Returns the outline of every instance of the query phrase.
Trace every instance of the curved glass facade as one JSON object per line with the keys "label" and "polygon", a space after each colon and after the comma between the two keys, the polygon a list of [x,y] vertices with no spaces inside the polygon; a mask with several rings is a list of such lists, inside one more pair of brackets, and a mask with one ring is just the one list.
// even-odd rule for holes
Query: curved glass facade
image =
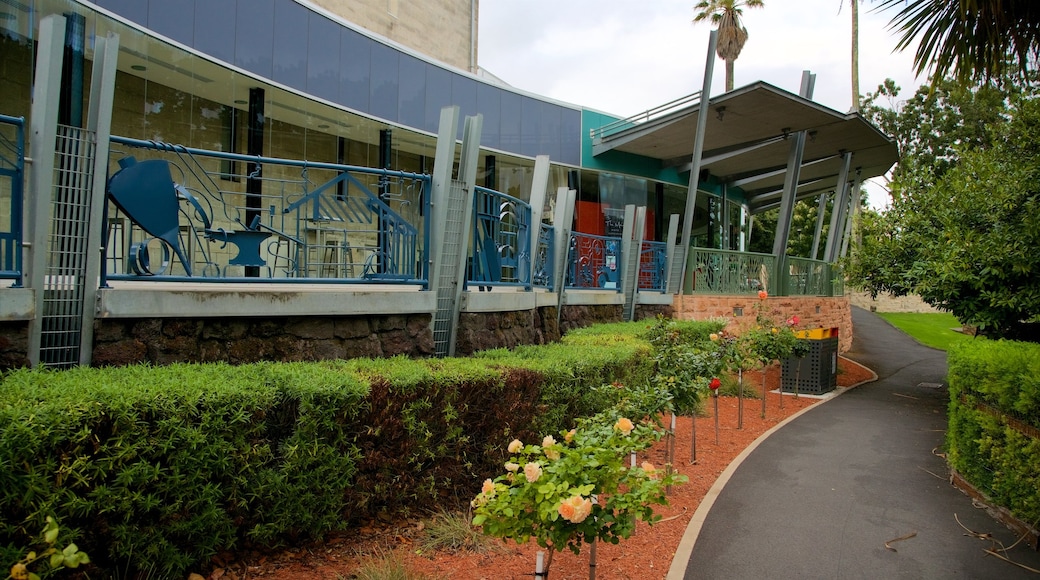
{"label": "curved glass facade", "polygon": [[458,105],[462,116],[485,114],[481,146],[525,156],[547,154],[556,162],[579,166],[581,149],[581,110],[514,92],[399,50],[292,0],[98,0],[96,5],[179,43],[274,82],[385,121],[435,134],[442,107]]}

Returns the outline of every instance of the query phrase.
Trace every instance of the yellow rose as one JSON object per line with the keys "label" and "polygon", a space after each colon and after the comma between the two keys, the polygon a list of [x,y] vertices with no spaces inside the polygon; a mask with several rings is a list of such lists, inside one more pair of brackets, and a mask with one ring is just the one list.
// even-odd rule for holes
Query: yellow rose
{"label": "yellow rose", "polygon": [[507,462],[506,464],[505,462],[505,469],[510,472],[514,473],[518,471],[520,466],[516,463],[511,462]]}
{"label": "yellow rose", "polygon": [[521,441],[515,438],[508,446],[507,450],[511,453],[518,453],[524,447]]}
{"label": "yellow rose", "polygon": [[573,523],[580,523],[586,519],[591,512],[592,506],[592,502],[588,499],[578,496],[573,496],[562,502],[558,508],[558,513],[565,519]]}
{"label": "yellow rose", "polygon": [[576,429],[572,429],[566,433],[564,437],[565,441],[569,443],[572,441],[576,433]]}
{"label": "yellow rose", "polygon": [[626,436],[630,434],[634,428],[632,421],[627,418],[620,418],[617,422],[614,427],[618,430],[622,432]]}
{"label": "yellow rose", "polygon": [[532,462],[528,462],[524,467],[524,473],[526,478],[529,483],[533,483],[539,479],[542,474],[542,469],[539,464]]}
{"label": "yellow rose", "polygon": [[494,495],[495,489],[493,481],[489,478],[484,481],[482,487],[482,493],[490,497]]}
{"label": "yellow rose", "polygon": [[653,479],[657,477],[657,472],[656,468],[652,463],[648,462],[642,462],[641,467],[648,477]]}
{"label": "yellow rose", "polygon": [[555,438],[550,435],[547,435],[547,436],[543,438],[542,445],[542,447],[549,447],[556,444]]}

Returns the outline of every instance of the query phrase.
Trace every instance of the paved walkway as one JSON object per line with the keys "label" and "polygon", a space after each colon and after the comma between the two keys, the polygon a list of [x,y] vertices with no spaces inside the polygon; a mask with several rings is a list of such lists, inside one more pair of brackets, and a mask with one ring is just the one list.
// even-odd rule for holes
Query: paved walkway
{"label": "paved walkway", "polygon": [[[1008,547],[1016,541],[1013,534],[948,482],[945,460],[940,457],[946,423],[946,354],[917,344],[874,314],[854,307],[855,341],[847,356],[875,370],[879,378],[814,407],[777,430],[749,454],[724,485],[699,528],[694,520],[677,554],[668,579],[954,579],[1036,579],[1040,576],[985,553],[994,543],[968,535],[966,530],[990,534]],[[1022,543],[1008,554],[1012,560],[1040,570],[1040,553]]]}

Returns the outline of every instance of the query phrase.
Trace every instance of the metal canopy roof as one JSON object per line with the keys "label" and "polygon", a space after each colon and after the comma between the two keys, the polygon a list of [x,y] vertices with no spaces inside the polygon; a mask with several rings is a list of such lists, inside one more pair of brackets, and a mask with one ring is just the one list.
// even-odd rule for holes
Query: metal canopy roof
{"label": "metal canopy roof", "polygon": [[[838,112],[764,82],[757,82],[710,99],[701,167],[725,183],[744,189],[753,214],[776,206],[781,196],[793,133],[807,131],[797,197],[805,197],[836,189],[843,152],[852,152],[850,179],[858,172],[861,180],[885,174],[898,160],[897,145],[858,113],[848,114]],[[622,151],[661,160],[664,166],[676,166],[685,171],[690,170],[700,102],[685,100],[682,107],[633,117],[593,131],[593,155],[612,151]]]}

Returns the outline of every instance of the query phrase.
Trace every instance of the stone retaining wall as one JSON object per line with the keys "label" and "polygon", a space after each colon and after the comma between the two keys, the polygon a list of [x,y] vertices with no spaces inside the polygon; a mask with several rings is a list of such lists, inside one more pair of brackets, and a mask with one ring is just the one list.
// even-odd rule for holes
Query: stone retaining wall
{"label": "stone retaining wall", "polygon": [[852,305],[874,312],[922,313],[931,313],[939,312],[916,295],[910,295],[898,297],[893,297],[887,294],[879,294],[876,298],[872,298],[868,292],[855,292],[849,291],[847,295]]}
{"label": "stone retaining wall", "polygon": [[29,360],[27,356],[28,348],[28,321],[15,321],[13,322],[0,322],[0,372],[16,368],[29,366]]}
{"label": "stone retaining wall", "polygon": [[796,315],[799,319],[798,329],[838,328],[839,353],[851,349],[853,332],[849,299],[842,297],[819,297],[811,296],[771,297],[763,301],[754,296],[679,295],[674,299],[675,318],[687,320],[701,320],[713,318],[723,318],[728,320],[727,330],[736,333],[754,324],[760,309],[766,317],[781,323]]}

